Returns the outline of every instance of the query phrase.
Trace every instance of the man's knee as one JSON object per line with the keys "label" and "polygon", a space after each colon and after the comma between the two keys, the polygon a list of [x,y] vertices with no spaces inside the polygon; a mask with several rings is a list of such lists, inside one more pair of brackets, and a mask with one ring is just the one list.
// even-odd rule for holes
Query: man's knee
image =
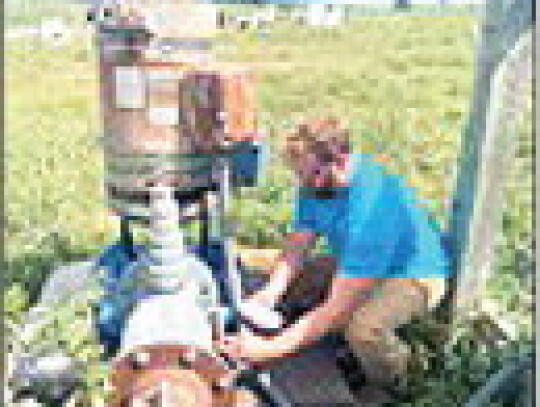
{"label": "man's knee", "polygon": [[395,279],[383,282],[380,287],[377,287],[368,299],[360,304],[359,308],[352,316],[345,327],[345,335],[349,341],[361,344],[365,343],[369,344],[382,340],[393,333],[395,329],[409,321],[414,317],[423,314],[427,309],[427,303],[425,293],[417,286],[408,281]]}
{"label": "man's knee", "polygon": [[343,333],[348,342],[356,344],[359,346],[368,345],[382,341],[384,336],[387,334],[388,328],[383,326],[377,318],[372,316],[364,318],[361,322],[357,316],[355,317],[343,328]]}

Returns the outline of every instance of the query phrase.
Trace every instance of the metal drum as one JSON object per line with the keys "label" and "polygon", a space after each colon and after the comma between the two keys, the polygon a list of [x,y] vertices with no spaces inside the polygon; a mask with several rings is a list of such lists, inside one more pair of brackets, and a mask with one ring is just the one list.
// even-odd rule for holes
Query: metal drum
{"label": "metal drum", "polygon": [[[99,24],[99,43],[102,111],[104,126],[104,143],[106,170],[105,187],[109,203],[113,209],[127,214],[144,212],[148,201],[148,187],[157,181],[173,186],[179,194],[188,194],[209,189],[217,182],[215,171],[218,155],[230,155],[257,139],[257,133],[253,77],[248,72],[231,66],[219,65],[213,63],[209,38],[200,38],[185,31],[167,29],[167,24],[181,25],[190,18],[178,15],[179,20],[160,23],[159,12],[164,9],[156,3],[143,7],[141,13],[134,9],[124,16],[121,8],[109,8],[109,18]],[[165,10],[173,14],[173,10],[189,10],[185,4],[169,4]]]}

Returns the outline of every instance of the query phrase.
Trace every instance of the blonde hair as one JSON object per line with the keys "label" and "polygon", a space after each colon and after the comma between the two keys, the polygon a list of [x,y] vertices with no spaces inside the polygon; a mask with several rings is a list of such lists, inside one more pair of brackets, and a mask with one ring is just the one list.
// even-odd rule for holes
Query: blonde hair
{"label": "blonde hair", "polygon": [[282,148],[285,158],[288,160],[294,159],[295,154],[307,153],[330,159],[336,158],[340,155],[344,155],[350,153],[350,132],[339,120],[333,117],[305,121],[296,126],[294,130],[286,134],[282,144]]}

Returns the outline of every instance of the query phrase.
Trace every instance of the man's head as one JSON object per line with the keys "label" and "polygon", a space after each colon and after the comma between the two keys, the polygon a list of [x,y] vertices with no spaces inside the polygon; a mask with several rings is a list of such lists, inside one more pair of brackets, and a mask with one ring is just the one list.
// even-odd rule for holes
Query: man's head
{"label": "man's head", "polygon": [[333,118],[308,121],[297,126],[295,130],[287,135],[284,144],[284,154],[288,163],[295,172],[302,186],[321,187],[336,186],[340,184],[340,179],[345,171],[345,165],[350,152],[349,131],[341,125],[339,121]]}

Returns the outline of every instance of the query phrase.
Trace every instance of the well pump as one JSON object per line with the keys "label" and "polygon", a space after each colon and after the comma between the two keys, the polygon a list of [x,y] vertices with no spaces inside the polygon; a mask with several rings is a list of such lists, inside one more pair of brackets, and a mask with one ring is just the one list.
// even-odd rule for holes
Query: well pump
{"label": "well pump", "polygon": [[[104,184],[108,205],[120,220],[119,241],[104,251],[98,262],[105,281],[105,294],[97,307],[99,335],[112,362],[116,405],[128,402],[147,406],[156,397],[163,401],[175,398],[161,388],[168,382],[173,393],[182,387],[187,373],[172,378],[159,372],[166,368],[190,370],[211,391],[214,399],[232,406],[238,383],[250,387],[270,404],[284,404],[259,375],[221,352],[216,345],[227,331],[242,329],[240,314],[243,287],[238,261],[232,252],[231,235],[225,217],[231,195],[236,188],[253,186],[256,181],[262,142],[257,127],[252,74],[240,67],[215,62],[208,33],[217,22],[213,5],[188,2],[142,0],[138,2],[107,2],[94,9],[88,16],[97,23],[106,172]],[[185,210],[196,206],[199,210],[191,220],[201,223],[198,245],[188,245],[180,224],[187,219]],[[135,244],[132,229],[137,222],[147,229],[148,242],[143,245]],[[262,319],[264,312],[258,309],[252,320]]]}

